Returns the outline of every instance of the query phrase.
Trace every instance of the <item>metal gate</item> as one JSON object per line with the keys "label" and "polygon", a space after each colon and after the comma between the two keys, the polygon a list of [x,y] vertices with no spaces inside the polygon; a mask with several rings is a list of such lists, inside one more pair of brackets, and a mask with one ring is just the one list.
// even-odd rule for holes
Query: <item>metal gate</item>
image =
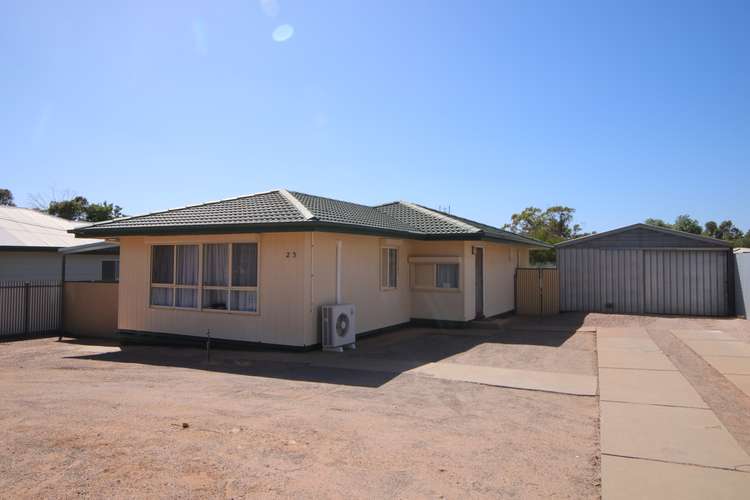
{"label": "metal gate", "polygon": [[61,330],[62,298],[63,287],[61,281],[35,281],[31,282],[15,281],[2,281],[0,285],[0,338],[57,332]]}
{"label": "metal gate", "polygon": [[559,294],[559,276],[557,268],[517,268],[516,273],[516,313],[520,315],[541,315],[556,314],[560,311]]}

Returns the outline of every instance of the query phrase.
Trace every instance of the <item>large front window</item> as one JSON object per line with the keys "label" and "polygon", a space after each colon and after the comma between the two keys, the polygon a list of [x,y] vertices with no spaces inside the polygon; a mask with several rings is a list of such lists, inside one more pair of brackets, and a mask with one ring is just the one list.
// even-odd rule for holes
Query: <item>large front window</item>
{"label": "large front window", "polygon": [[219,244],[159,245],[152,246],[151,267],[151,285],[150,304],[154,306],[225,311],[258,312],[258,243],[217,243]]}

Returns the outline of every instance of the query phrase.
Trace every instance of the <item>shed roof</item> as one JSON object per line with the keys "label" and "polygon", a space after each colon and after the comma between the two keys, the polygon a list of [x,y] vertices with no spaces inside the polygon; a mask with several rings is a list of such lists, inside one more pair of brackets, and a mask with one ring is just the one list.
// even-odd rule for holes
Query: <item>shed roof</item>
{"label": "shed roof", "polygon": [[[723,240],[642,223],[637,223],[631,225],[558,243],[555,247],[560,248],[576,246],[597,246],[601,247],[608,246],[611,241],[613,247],[617,238],[618,246],[624,246],[617,236],[635,232],[638,238],[634,238],[638,246],[646,247],[651,246],[667,246],[675,248],[707,247],[726,248],[731,247],[731,243]],[[642,236],[644,232],[668,237],[668,239],[655,240],[654,245],[649,245]],[[668,240],[668,244],[663,243]]]}
{"label": "shed roof", "polygon": [[32,209],[17,207],[0,206],[0,249],[9,250],[55,250],[60,248],[89,243],[96,243],[100,241],[95,239],[87,240],[76,239],[74,235],[67,232],[87,224],[79,223],[46,214],[42,212]]}
{"label": "shed roof", "polygon": [[326,230],[336,232],[349,232],[423,239],[454,239],[493,240],[549,248],[548,244],[494,227],[407,202],[397,202],[376,206],[369,206],[302,193],[277,190],[113,220],[70,230],[78,236],[117,236],[141,234],[192,234],[200,233]]}

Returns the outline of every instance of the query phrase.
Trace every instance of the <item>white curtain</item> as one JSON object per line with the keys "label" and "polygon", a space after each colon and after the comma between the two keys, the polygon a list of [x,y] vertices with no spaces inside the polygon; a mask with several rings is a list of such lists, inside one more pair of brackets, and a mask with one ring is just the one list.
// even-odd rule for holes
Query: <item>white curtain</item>
{"label": "white curtain", "polygon": [[171,288],[151,287],[151,305],[163,306],[167,306],[171,307],[173,304],[173,291]]}
{"label": "white curtain", "polygon": [[208,286],[228,286],[228,258],[229,244],[205,244],[203,251],[203,285]]}
{"label": "white curtain", "polygon": [[227,302],[228,294],[227,290],[203,289],[203,303],[202,305],[204,309],[210,309],[227,310]]}
{"label": "white curtain", "polygon": [[176,283],[179,285],[198,285],[198,256],[199,254],[197,245],[180,245],[176,247]]}
{"label": "white curtain", "polygon": [[253,291],[231,291],[231,309],[236,311],[257,312],[257,292]]}
{"label": "white curtain", "polygon": [[458,264],[437,264],[436,283],[438,288],[458,288],[458,273],[459,269]]}
{"label": "white curtain", "polygon": [[232,251],[232,286],[257,286],[257,243],[243,243],[241,244],[233,244]]}

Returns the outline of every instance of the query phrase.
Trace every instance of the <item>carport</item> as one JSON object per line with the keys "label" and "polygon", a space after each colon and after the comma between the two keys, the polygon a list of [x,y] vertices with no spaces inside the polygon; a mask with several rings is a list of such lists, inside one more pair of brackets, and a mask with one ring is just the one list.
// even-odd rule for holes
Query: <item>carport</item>
{"label": "carport", "polygon": [[560,302],[562,311],[603,312],[641,314],[664,314],[722,316],[734,313],[734,293],[731,251],[731,245],[725,241],[644,224],[636,224],[629,226],[568,241],[556,245],[560,278]]}

